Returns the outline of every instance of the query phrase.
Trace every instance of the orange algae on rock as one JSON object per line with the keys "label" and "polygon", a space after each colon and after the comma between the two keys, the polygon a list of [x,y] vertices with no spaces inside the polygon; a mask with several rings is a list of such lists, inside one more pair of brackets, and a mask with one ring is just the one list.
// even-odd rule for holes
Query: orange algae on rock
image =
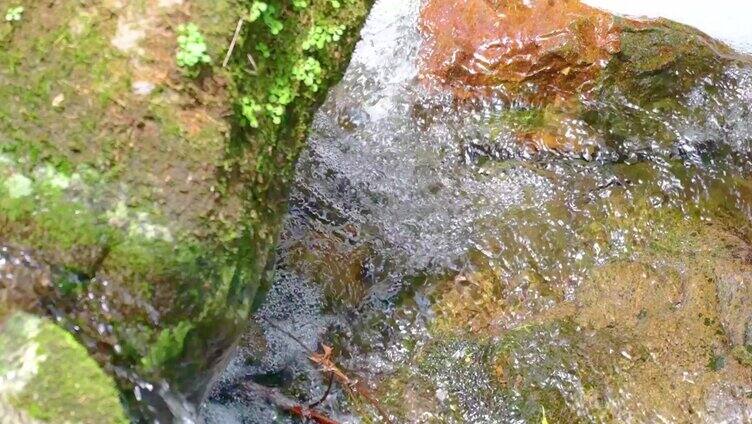
{"label": "orange algae on rock", "polygon": [[592,82],[611,56],[620,50],[620,37],[619,30],[612,15],[585,5],[576,0],[428,0],[421,11],[420,26],[426,40],[422,55],[422,76],[452,90],[460,97],[467,97],[488,92],[490,88],[508,84],[532,83],[544,98],[567,96],[582,90],[583,86]]}

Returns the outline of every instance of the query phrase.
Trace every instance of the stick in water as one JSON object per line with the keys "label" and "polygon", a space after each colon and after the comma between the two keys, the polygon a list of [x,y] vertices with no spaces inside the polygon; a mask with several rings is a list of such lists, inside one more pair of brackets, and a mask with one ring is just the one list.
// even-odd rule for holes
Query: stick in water
{"label": "stick in water", "polygon": [[315,423],[320,424],[340,424],[333,420],[322,413],[315,410],[299,404],[283,395],[278,390],[264,386],[251,381],[246,381],[243,384],[248,391],[258,395],[269,403],[293,415],[301,418],[310,420]]}

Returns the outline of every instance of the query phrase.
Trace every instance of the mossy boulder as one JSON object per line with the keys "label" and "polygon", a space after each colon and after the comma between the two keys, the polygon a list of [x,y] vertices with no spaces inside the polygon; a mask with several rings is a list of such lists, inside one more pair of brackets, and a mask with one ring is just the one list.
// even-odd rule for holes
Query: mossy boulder
{"label": "mossy boulder", "polygon": [[[24,422],[59,423],[104,423],[119,424],[129,422],[124,412],[115,383],[88,354],[87,350],[76,341],[73,336],[46,319],[19,312],[15,312],[4,318],[0,327],[0,405]],[[11,416],[3,414],[3,418]]]}
{"label": "mossy boulder", "polygon": [[[266,270],[286,206],[286,191],[316,106],[322,101],[328,87],[338,81],[348,61],[371,2],[367,0],[268,1],[259,16],[252,14],[259,2],[242,0],[102,3],[20,1],[25,10],[20,20],[0,22],[0,79],[4,88],[0,93],[0,219],[4,224],[0,244],[25,253],[48,277],[48,282],[18,296],[20,307],[42,313],[53,311],[101,363],[124,371],[116,374],[132,405],[138,404],[134,390],[139,381],[153,382],[138,389],[149,406],[135,406],[147,415],[193,414],[191,404],[200,401],[217,368],[223,365],[226,353],[247,326],[250,312],[261,302],[268,279]],[[183,58],[178,65],[179,36],[190,29],[199,33],[180,40],[194,43],[209,56],[192,65]],[[226,66],[222,62],[240,18],[244,22]]]}

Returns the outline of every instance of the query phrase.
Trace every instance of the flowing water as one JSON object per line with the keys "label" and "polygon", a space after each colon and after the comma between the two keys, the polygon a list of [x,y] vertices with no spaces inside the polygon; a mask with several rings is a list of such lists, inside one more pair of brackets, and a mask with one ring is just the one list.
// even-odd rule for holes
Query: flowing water
{"label": "flowing water", "polygon": [[[568,153],[536,150],[522,144],[495,117],[519,106],[502,100],[456,104],[449,95],[430,90],[419,81],[419,1],[381,0],[376,4],[345,77],[317,113],[307,149],[299,161],[288,214],[277,254],[274,283],[266,302],[202,410],[209,423],[287,423],[291,418],[244,391],[241,381],[250,380],[276,387],[305,404],[318,401],[327,390],[327,377],[308,357],[326,345],[335,347],[335,361],[352,377],[365,382],[394,422],[539,422],[545,406],[550,422],[752,422],[752,381],[743,346],[752,343],[752,322],[747,301],[752,290],[752,246],[748,245],[751,208],[752,69],[730,65],[721,77],[701,82],[682,103],[691,113],[678,115],[644,110],[645,118],[617,143],[601,139],[575,120],[567,124],[568,132],[588,148]],[[336,382],[318,408],[340,422],[377,422],[377,412],[361,397],[348,395]],[[591,106],[605,113],[615,105],[605,103]]]}

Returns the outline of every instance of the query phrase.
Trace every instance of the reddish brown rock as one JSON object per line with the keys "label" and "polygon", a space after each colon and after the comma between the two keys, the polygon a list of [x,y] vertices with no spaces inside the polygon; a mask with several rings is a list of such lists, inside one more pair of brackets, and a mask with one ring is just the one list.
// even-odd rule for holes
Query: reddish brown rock
{"label": "reddish brown rock", "polygon": [[549,98],[569,95],[593,81],[612,55],[620,50],[620,35],[612,15],[584,5],[577,0],[428,0],[421,13],[421,30],[426,38],[422,66],[422,77],[438,82],[464,97],[502,85],[517,85],[524,82],[534,83]]}
{"label": "reddish brown rock", "polygon": [[[726,46],[693,28],[666,20],[635,20],[618,17],[583,4],[578,0],[426,0],[420,16],[420,26],[425,38],[421,64],[421,75],[431,88],[453,93],[458,100],[492,96],[508,101],[512,107],[491,118],[489,124],[493,133],[512,133],[525,145],[537,151],[546,150],[590,156],[605,144],[616,145],[629,136],[644,136],[670,143],[675,142],[675,136],[662,117],[692,117],[683,102],[704,78],[723,78],[722,70],[731,62],[748,62]],[[655,115],[654,110],[661,110],[662,116]]]}

